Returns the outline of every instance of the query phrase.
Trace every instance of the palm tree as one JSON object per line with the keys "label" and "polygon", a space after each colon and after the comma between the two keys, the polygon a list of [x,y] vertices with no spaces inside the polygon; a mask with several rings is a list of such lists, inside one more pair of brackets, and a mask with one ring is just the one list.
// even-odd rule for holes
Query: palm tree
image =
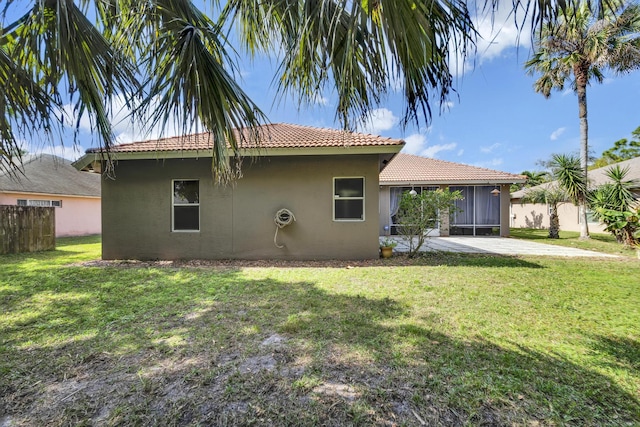
{"label": "palm tree", "polygon": [[609,182],[598,187],[590,195],[590,204],[594,210],[596,217],[602,222],[606,224],[606,229],[612,232],[618,241],[632,247],[637,244],[637,239],[636,235],[638,227],[638,212],[639,206],[632,190],[639,184],[635,181],[626,179],[629,172],[629,167],[622,168],[618,165],[614,165],[606,170],[605,174],[609,178]]}
{"label": "palm tree", "polygon": [[[281,94],[294,93],[301,103],[315,99],[320,90],[330,87],[338,96],[336,115],[344,128],[354,128],[400,81],[406,107],[402,121],[429,122],[433,104],[444,105],[454,85],[448,60],[474,47],[476,32],[465,0],[433,0],[425,2],[398,2],[394,0],[267,0],[259,2],[247,0],[210,1],[217,15],[213,20],[187,0],[32,0],[26,13],[10,21],[7,9],[23,10],[25,2],[6,1],[0,12],[0,167],[14,166],[18,137],[43,132],[53,137],[61,124],[68,121],[62,105],[71,101],[76,131],[83,116],[90,117],[98,143],[107,154],[114,141],[112,99],[123,99],[134,112],[134,119],[150,117],[148,124],[166,128],[171,119],[184,134],[203,129],[213,135],[213,173],[222,181],[234,176],[227,154],[227,143],[236,155],[244,141],[235,139],[232,128],[246,127],[251,131],[240,135],[257,140],[264,137],[257,127],[267,119],[237,83],[237,56],[226,35],[236,27],[241,30],[243,46],[250,52],[265,50],[280,55],[279,77]],[[561,12],[545,3],[532,2],[532,26]],[[610,0],[586,0],[598,9],[610,7]],[[566,1],[568,10],[581,0]],[[499,1],[493,0],[490,7],[496,8]],[[87,16],[95,16],[95,22],[88,21]]]}
{"label": "palm tree", "polygon": [[573,155],[557,154],[553,154],[550,164],[551,168],[551,172],[554,179],[567,195],[568,200],[577,206],[582,207],[586,206],[588,195],[588,187],[585,174],[581,164],[581,160],[577,157]]}
{"label": "palm tree", "polygon": [[545,204],[549,206],[549,229],[548,238],[559,239],[560,224],[558,212],[558,208],[560,204],[570,201],[567,192],[555,182],[545,186],[541,186],[534,188],[530,188],[526,190],[522,199],[522,203]]}
{"label": "palm tree", "polygon": [[533,187],[549,181],[550,179],[550,174],[546,171],[531,171],[525,170],[520,174],[527,178],[525,185],[527,187]]}
{"label": "palm tree", "polygon": [[[535,53],[525,66],[529,73],[541,75],[534,85],[535,90],[548,98],[553,89],[563,90],[566,80],[572,80],[571,84],[578,97],[581,141],[580,160],[585,182],[587,178],[588,148],[588,130],[586,89],[590,81],[594,79],[601,83],[603,79],[603,71],[607,68],[619,73],[637,69],[640,65],[640,5],[630,4],[614,10],[600,10],[599,14],[594,14],[590,5],[585,2],[573,10],[569,10],[553,19],[548,19],[535,43]],[[589,238],[589,233],[587,224],[586,199],[584,194],[580,197],[581,238]]]}

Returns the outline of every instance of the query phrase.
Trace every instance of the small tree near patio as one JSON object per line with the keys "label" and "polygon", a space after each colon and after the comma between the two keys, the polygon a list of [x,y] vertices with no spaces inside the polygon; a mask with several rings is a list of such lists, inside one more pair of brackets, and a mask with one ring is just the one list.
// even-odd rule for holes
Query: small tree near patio
{"label": "small tree near patio", "polygon": [[547,204],[549,207],[549,229],[548,238],[558,239],[560,227],[558,212],[558,206],[563,203],[569,202],[569,198],[565,190],[557,185],[552,184],[547,187],[540,187],[528,190],[522,199],[522,203]]}
{"label": "small tree near patio", "polygon": [[429,230],[436,227],[442,215],[451,215],[455,209],[454,201],[463,199],[461,191],[438,190],[432,191],[423,191],[419,194],[413,194],[408,191],[403,193],[400,202],[397,217],[398,215],[399,234],[407,240],[409,245],[409,249],[408,256],[413,259],[425,242]]}

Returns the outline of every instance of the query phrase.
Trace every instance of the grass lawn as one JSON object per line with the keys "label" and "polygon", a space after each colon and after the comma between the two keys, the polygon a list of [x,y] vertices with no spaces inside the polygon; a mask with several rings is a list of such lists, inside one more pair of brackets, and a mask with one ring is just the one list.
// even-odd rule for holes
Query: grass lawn
{"label": "grass lawn", "polygon": [[570,247],[618,255],[628,257],[636,257],[635,250],[621,244],[616,241],[614,236],[609,233],[605,234],[591,233],[589,240],[580,240],[580,232],[564,231],[559,231],[559,239],[548,239],[548,230],[537,229],[510,228],[511,237],[520,239],[531,240],[535,240],[543,243],[561,246]]}
{"label": "grass lawn", "polygon": [[640,263],[635,259],[580,259],[429,254],[416,260],[395,258],[364,263],[302,266],[256,267],[230,263],[203,267],[177,267],[170,263],[83,266],[81,262],[99,258],[99,238],[59,239],[57,251],[0,257],[0,425],[437,425],[639,425],[640,416]]}

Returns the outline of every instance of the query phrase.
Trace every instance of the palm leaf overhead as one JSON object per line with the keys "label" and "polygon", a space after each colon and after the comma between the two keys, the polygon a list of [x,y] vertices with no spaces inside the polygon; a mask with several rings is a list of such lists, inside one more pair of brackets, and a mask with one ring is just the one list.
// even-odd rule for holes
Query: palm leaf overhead
{"label": "palm leaf overhead", "polygon": [[50,130],[55,123],[52,117],[59,106],[31,77],[26,71],[15,63],[5,50],[0,49],[0,80],[5,81],[11,81],[16,84],[0,85],[0,172],[4,171],[13,172],[21,165],[21,155],[20,142],[16,139],[16,134],[30,137],[36,129]]}
{"label": "palm leaf overhead", "polygon": [[197,131],[200,125],[210,132],[214,142],[212,172],[221,183],[232,178],[240,171],[232,169],[227,156],[227,147],[237,154],[242,141],[237,141],[233,128],[249,127],[249,132],[238,133],[243,137],[259,140],[258,126],[266,120],[265,116],[243,91],[233,75],[234,63],[225,49],[228,44],[224,38],[220,26],[215,24],[189,2],[170,0],[156,1],[156,8],[146,20],[152,24],[148,47],[140,51],[145,65],[145,82],[146,96],[139,109],[142,116],[151,117],[151,126],[158,124],[165,129],[170,119],[184,135]]}
{"label": "palm leaf overhead", "polygon": [[15,42],[11,51],[19,66],[37,78],[38,83],[55,101],[59,106],[67,96],[72,102],[77,127],[83,115],[87,114],[98,133],[99,143],[108,151],[113,143],[110,106],[112,98],[117,94],[125,95],[125,99],[130,100],[137,85],[134,66],[111,44],[104,38],[102,32],[88,20],[83,11],[71,0],[41,0],[36,2],[23,23],[15,31]]}
{"label": "palm leaf overhead", "polygon": [[261,50],[281,52],[278,86],[282,94],[292,91],[302,103],[313,102],[319,92],[329,88],[338,95],[336,115],[344,127],[350,128],[369,114],[393,87],[401,86],[406,104],[403,122],[429,120],[434,95],[438,106],[447,99],[452,87],[452,75],[449,68],[449,61],[457,52],[465,52],[467,47],[475,39],[475,32],[465,3],[461,1],[399,2],[387,0],[355,2],[343,0],[266,1],[258,3],[248,0],[231,0],[228,5],[226,13],[237,20],[241,26],[244,44],[251,51]]}
{"label": "palm leaf overhead", "polygon": [[[18,146],[16,135],[27,136],[32,131],[52,132],[54,122],[63,122],[60,106],[71,98],[77,130],[84,114],[90,118],[100,146],[108,152],[113,140],[111,101],[116,95],[141,117],[151,116],[146,125],[175,126],[186,134],[200,127],[212,133],[214,144],[212,169],[219,179],[226,180],[234,175],[227,158],[227,140],[234,152],[242,142],[234,140],[231,127],[247,127],[249,138],[261,138],[255,129],[266,119],[237,83],[237,59],[224,34],[236,26],[240,27],[245,45],[251,51],[262,49],[280,54],[278,81],[281,94],[294,93],[302,103],[313,101],[323,89],[331,90],[338,96],[336,115],[343,127],[351,128],[384,100],[389,91],[400,88],[405,101],[404,122],[428,122],[434,108],[442,105],[454,88],[449,62],[474,44],[476,33],[465,2],[461,0],[398,1],[384,0],[267,0],[259,2],[244,0],[210,1],[215,17],[206,16],[188,0],[33,0],[25,19],[9,23],[13,37],[0,37],[0,76],[3,80],[0,165],[6,165]],[[532,26],[538,26],[546,18],[561,13],[555,2],[515,0],[514,7],[527,9]],[[610,0],[588,0],[598,10],[612,9]],[[562,3],[567,10],[578,4],[579,0]],[[486,3],[488,8],[497,7],[498,0]],[[3,8],[19,7],[9,0]],[[95,16],[95,22],[90,22],[86,16]],[[625,50],[625,56],[632,57],[633,52]]]}

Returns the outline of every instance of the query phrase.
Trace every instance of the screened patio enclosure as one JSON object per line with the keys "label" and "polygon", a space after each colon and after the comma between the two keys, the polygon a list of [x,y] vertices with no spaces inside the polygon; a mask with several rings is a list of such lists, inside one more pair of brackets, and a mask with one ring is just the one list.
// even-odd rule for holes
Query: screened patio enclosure
{"label": "screened patio enclosure", "polygon": [[456,209],[451,218],[449,231],[450,235],[470,235],[475,236],[500,235],[500,194],[494,194],[497,186],[473,186],[453,186],[449,187],[451,191],[460,191],[464,198],[455,202]]}
{"label": "screened patio enclosure", "polygon": [[[398,229],[399,225],[398,212],[401,198],[403,193],[414,190],[417,194],[421,194],[424,191],[433,191],[438,189],[438,186],[411,186],[413,187],[404,186],[402,187],[389,187],[390,195],[389,199],[390,203],[390,212],[391,222],[389,225],[390,229],[389,230],[391,235],[398,235],[399,231]],[[438,224],[435,229],[429,230],[427,235],[439,236]]]}
{"label": "screened patio enclosure", "polygon": [[[474,236],[499,235],[500,229],[500,195],[490,193],[496,190],[497,186],[470,186],[450,186],[449,191],[458,191],[462,193],[463,199],[455,202],[456,210],[449,219],[449,235],[467,235]],[[389,234],[394,235],[399,234],[398,229],[399,225],[397,216],[400,200],[403,193],[413,190],[418,194],[424,191],[432,191],[441,187],[437,186],[409,186],[395,187],[391,186],[389,190],[389,205],[391,222],[389,226]],[[440,235],[439,224],[434,229],[429,231],[429,235],[436,236]]]}
{"label": "screened patio enclosure", "polygon": [[453,212],[449,215],[440,215],[438,227],[430,235],[446,236],[451,235],[490,235],[509,236],[510,194],[510,185],[514,183],[522,183],[526,180],[524,176],[447,161],[408,154],[398,153],[384,168],[380,174],[379,185],[380,192],[379,201],[379,232],[382,237],[397,233],[397,206],[402,193],[413,189],[417,192],[427,191],[436,188],[455,190],[460,190],[464,198],[456,203],[459,212]]}

